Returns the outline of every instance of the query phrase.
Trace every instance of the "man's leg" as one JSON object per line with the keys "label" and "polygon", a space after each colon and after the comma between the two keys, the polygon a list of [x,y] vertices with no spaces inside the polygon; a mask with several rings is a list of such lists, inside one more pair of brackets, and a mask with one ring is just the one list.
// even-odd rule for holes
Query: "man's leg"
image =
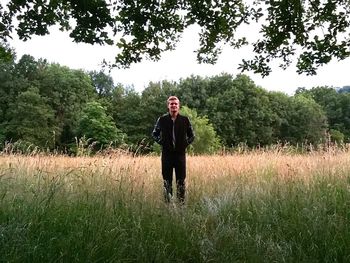
{"label": "man's leg", "polygon": [[175,170],[176,178],[177,194],[177,198],[179,202],[183,204],[185,201],[185,192],[186,188],[185,184],[186,174],[186,158],[185,154],[181,155],[177,155],[175,159]]}
{"label": "man's leg", "polygon": [[164,194],[165,200],[166,202],[170,202],[170,198],[172,197],[172,188],[173,168],[173,158],[167,154],[162,153],[162,159],[161,157],[162,165],[162,172],[164,187]]}

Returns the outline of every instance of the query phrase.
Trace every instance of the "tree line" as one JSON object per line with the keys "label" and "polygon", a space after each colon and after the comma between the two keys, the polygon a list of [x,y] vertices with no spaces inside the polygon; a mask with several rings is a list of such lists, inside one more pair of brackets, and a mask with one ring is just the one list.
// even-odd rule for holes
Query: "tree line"
{"label": "tree line", "polygon": [[293,145],[304,143],[317,145],[328,140],[339,143],[350,141],[350,99],[349,86],[338,89],[330,87],[315,87],[310,90],[298,88],[292,97],[280,92],[268,91],[258,86],[246,75],[237,75],[223,74],[211,77],[192,76],[175,82],[169,81],[151,82],[140,94],[132,87],[115,84],[110,76],[103,72],[77,70],[24,55],[17,62],[15,57],[0,60],[0,145],[1,149],[10,144],[18,150],[37,148],[71,154],[77,154],[80,146],[96,151],[110,147],[115,148],[125,147],[132,151],[150,152],[159,150],[151,138],[151,132],[158,116],[167,112],[166,100],[169,95],[176,95],[181,99],[182,113],[190,117],[196,132],[196,141],[190,150],[195,153],[211,153],[223,148],[230,148],[243,144],[249,147],[266,146],[278,143],[287,143]]}

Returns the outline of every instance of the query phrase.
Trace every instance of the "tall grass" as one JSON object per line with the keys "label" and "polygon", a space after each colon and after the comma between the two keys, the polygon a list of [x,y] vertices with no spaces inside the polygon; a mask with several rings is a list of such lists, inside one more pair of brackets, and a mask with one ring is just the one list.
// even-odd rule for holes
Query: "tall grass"
{"label": "tall grass", "polygon": [[311,152],[307,155],[289,154],[273,150],[220,156],[188,156],[187,161],[187,199],[185,207],[175,203],[163,204],[159,157],[146,156],[136,157],[124,154],[96,157],[33,156],[5,155],[0,156],[0,261],[5,262],[346,262],[350,261],[350,155],[348,151]]}

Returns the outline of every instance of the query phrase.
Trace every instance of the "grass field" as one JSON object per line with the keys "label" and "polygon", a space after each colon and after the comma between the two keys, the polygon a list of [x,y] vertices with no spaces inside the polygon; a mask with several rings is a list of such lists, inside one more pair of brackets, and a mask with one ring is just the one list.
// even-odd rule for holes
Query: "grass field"
{"label": "grass field", "polygon": [[350,262],[350,151],[314,152],[306,155],[284,154],[278,151],[258,151],[245,154],[214,156],[188,156],[187,161],[187,199],[185,207],[174,202],[169,205],[163,203],[159,157],[150,156],[134,157],[125,154],[97,157],[85,157],[0,155],[0,262]]}

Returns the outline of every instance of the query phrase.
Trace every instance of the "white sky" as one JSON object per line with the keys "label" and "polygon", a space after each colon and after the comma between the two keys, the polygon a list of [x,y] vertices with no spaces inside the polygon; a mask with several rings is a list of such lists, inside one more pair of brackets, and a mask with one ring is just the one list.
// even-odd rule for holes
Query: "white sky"
{"label": "white sky", "polygon": [[[198,64],[196,60],[196,55],[194,52],[198,46],[198,35],[196,30],[193,28],[185,31],[182,39],[175,51],[164,53],[161,60],[157,62],[145,61],[131,66],[130,69],[123,70],[119,69],[114,69],[109,73],[113,78],[115,83],[121,83],[125,85],[133,85],[137,91],[141,92],[147,85],[151,81],[171,80],[177,81],[181,78],[185,78],[191,75],[210,76],[217,75],[224,72],[236,76],[240,71],[236,69],[242,58],[250,59],[253,55],[248,48],[237,50],[226,48],[220,56],[218,62],[214,65]],[[19,59],[23,54],[29,54],[37,59],[44,58],[51,62],[59,63],[74,69],[95,70],[99,70],[101,62],[105,59],[108,61],[113,61],[117,50],[115,47],[73,43],[69,37],[67,32],[61,32],[52,28],[51,35],[43,37],[35,36],[29,41],[23,42],[15,38],[10,44],[15,50]],[[339,62],[333,61],[327,65],[319,68],[317,76],[297,75],[295,67],[290,67],[285,71],[275,66],[272,73],[268,76],[264,78],[250,72],[243,73],[249,75],[255,83],[267,90],[281,91],[290,95],[299,87],[311,88],[311,87],[324,85],[336,87],[342,87],[350,84],[350,78],[349,74],[350,64],[350,58]]]}

